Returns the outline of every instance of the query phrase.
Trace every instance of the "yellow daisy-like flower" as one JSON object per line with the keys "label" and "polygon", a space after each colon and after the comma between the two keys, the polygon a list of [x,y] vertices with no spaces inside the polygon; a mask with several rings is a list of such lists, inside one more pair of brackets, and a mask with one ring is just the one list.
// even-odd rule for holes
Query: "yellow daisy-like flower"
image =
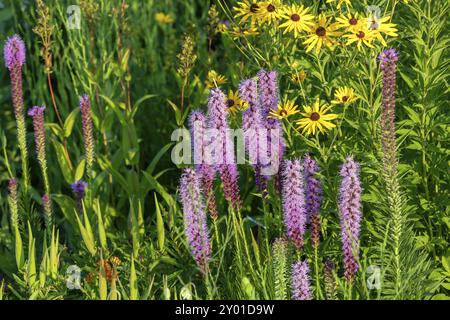
{"label": "yellow daisy-like flower", "polygon": [[237,38],[252,36],[257,35],[259,34],[258,29],[254,26],[249,27],[249,28],[238,27],[234,26],[233,29],[228,32],[234,40],[239,39]]}
{"label": "yellow daisy-like flower", "polygon": [[285,8],[281,17],[287,20],[278,27],[286,29],[283,32],[284,35],[288,32],[294,32],[294,37],[297,38],[299,34],[303,31],[309,31],[314,24],[312,21],[314,19],[314,15],[308,14],[309,8],[304,8],[304,5],[299,6],[295,4]]}
{"label": "yellow daisy-like flower", "polygon": [[225,21],[219,21],[219,22],[216,27],[216,32],[219,33],[226,33],[229,27],[229,24]]}
{"label": "yellow daisy-like flower", "polygon": [[275,109],[270,110],[268,118],[274,118],[282,120],[283,119],[295,114],[299,112],[297,109],[299,107],[296,105],[294,100],[286,100],[283,102],[278,104],[277,109],[273,110]]}
{"label": "yellow daisy-like flower", "polygon": [[350,32],[354,32],[361,27],[365,23],[364,19],[359,19],[358,17],[358,13],[352,14],[348,13],[347,15],[341,15],[340,17],[336,18],[337,24],[340,28],[344,28],[346,32],[347,31]]}
{"label": "yellow daisy-like flower", "polygon": [[297,72],[297,71],[292,74],[291,75],[290,80],[294,83],[298,85],[300,85],[305,80],[307,75],[305,71],[303,69],[301,70]]}
{"label": "yellow daisy-like flower", "polygon": [[238,6],[233,8],[236,13],[234,17],[235,18],[241,18],[240,22],[238,23],[242,24],[249,20],[251,20],[250,21],[252,25],[259,21],[259,15],[261,4],[261,2],[256,0],[245,0],[241,2],[238,2]]}
{"label": "yellow daisy-like flower", "polygon": [[337,8],[341,8],[344,4],[348,7],[352,7],[351,0],[327,0],[327,3],[332,3],[337,2]]}
{"label": "yellow daisy-like flower", "polygon": [[159,12],[155,14],[155,18],[156,22],[157,22],[161,24],[169,24],[173,23],[174,19],[173,18],[170,14],[166,14],[162,12]]}
{"label": "yellow daisy-like flower", "polygon": [[234,91],[230,90],[227,96],[226,104],[227,106],[227,111],[232,114],[236,114],[237,112],[245,110],[248,106],[247,102],[243,101],[239,96],[238,91]]}
{"label": "yellow daisy-like flower", "polygon": [[227,78],[224,76],[219,74],[214,70],[210,70],[208,73],[208,78],[205,82],[207,88],[212,88],[217,87],[227,82]]}
{"label": "yellow daisy-like flower", "polygon": [[349,45],[356,42],[358,50],[361,50],[362,46],[362,45],[366,45],[367,47],[374,48],[373,44],[372,46],[372,42],[374,39],[375,35],[373,31],[366,28],[367,27],[361,26],[361,28],[360,28],[353,33],[344,35],[344,37],[348,38],[347,43],[345,44]]}
{"label": "yellow daisy-like flower", "polygon": [[262,22],[265,22],[270,24],[279,19],[282,13],[282,5],[281,0],[269,0],[271,1],[266,1],[260,4],[260,8],[258,14],[259,15]]}
{"label": "yellow daisy-like flower", "polygon": [[335,44],[335,40],[333,38],[340,35],[340,32],[336,31],[338,27],[336,23],[331,24],[329,19],[328,21],[324,14],[319,14],[318,20],[312,28],[310,33],[307,38],[303,43],[307,45],[306,52],[310,52],[314,48],[316,48],[316,52],[320,52],[322,46],[331,47]]}
{"label": "yellow daisy-like flower", "polygon": [[376,39],[380,41],[381,42],[383,46],[387,46],[387,44],[382,35],[383,34],[384,34],[391,37],[395,37],[398,35],[397,32],[396,24],[391,23],[387,22],[390,20],[390,16],[387,16],[382,18],[378,18],[374,16],[373,16],[366,18],[367,28],[373,31]]}
{"label": "yellow daisy-like flower", "polygon": [[304,106],[304,112],[300,114],[304,117],[296,122],[301,130],[302,128],[302,133],[313,134],[317,132],[324,133],[329,130],[336,126],[330,121],[336,119],[337,115],[332,113],[328,114],[327,113],[331,107],[326,104],[320,106],[320,101],[318,98],[315,103],[311,106]]}
{"label": "yellow daisy-like flower", "polygon": [[353,88],[345,86],[344,87],[340,87],[335,91],[334,96],[335,99],[330,103],[334,104],[339,104],[348,105],[357,100],[358,98]]}

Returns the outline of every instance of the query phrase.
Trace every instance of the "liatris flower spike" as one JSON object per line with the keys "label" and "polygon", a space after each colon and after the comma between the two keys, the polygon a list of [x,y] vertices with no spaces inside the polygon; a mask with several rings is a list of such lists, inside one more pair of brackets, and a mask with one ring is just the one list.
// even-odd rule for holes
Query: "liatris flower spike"
{"label": "liatris flower spike", "polygon": [[284,163],[282,200],[283,204],[284,222],[288,238],[292,241],[298,250],[302,248],[304,243],[304,237],[306,221],[306,210],[304,193],[303,170],[299,159],[288,160]]}
{"label": "liatris flower spike", "polygon": [[213,188],[213,184],[215,176],[215,169],[207,155],[206,150],[208,143],[206,133],[207,126],[206,117],[201,111],[192,111],[189,121],[193,147],[194,158],[194,162],[196,165],[196,171],[200,178],[202,183],[202,188],[205,193],[208,209],[212,219],[216,221],[218,217],[218,210],[217,212],[215,197]]}
{"label": "liatris flower spike", "polygon": [[37,156],[41,169],[44,182],[45,190],[45,194],[50,194],[50,187],[47,170],[46,150],[45,152],[46,144],[44,122],[44,116],[45,106],[35,106],[29,110],[28,114],[33,120],[34,135],[35,139],[36,151]]}
{"label": "liatris flower spike", "polygon": [[53,219],[52,202],[50,197],[49,194],[44,194],[42,197],[42,203],[44,214],[44,219],[47,230],[51,230]]}
{"label": "liatris flower spike", "polygon": [[12,229],[14,229],[18,228],[19,224],[18,202],[18,180],[15,178],[13,178],[9,180],[8,189],[8,202],[10,210],[11,218],[11,223]]}
{"label": "liatris flower spike", "polygon": [[83,201],[85,195],[86,189],[88,185],[85,181],[81,180],[80,180],[70,185],[74,194],[78,213],[80,214],[83,212],[82,199]]}
{"label": "liatris flower spike", "polygon": [[361,189],[359,177],[359,166],[350,155],[346,159],[341,169],[340,174],[342,178],[340,189],[339,208],[341,236],[344,264],[344,274],[347,281],[352,282],[358,270],[358,264],[360,241],[360,229],[362,217],[361,202]]}
{"label": "liatris flower spike", "polygon": [[297,262],[292,265],[292,298],[295,300],[310,300],[312,297],[310,285],[309,271],[309,267],[306,261],[301,262]]}
{"label": "liatris flower spike", "polygon": [[336,266],[335,265],[330,259],[327,259],[324,264],[324,279],[326,296],[327,300],[336,300],[337,296],[337,283],[336,283],[334,274]]}
{"label": "liatris flower spike", "polygon": [[21,153],[22,169],[22,173],[24,182],[23,186],[25,195],[28,191],[29,185],[28,160],[28,153],[26,143],[26,131],[23,96],[22,79],[22,67],[25,63],[25,54],[26,52],[24,43],[18,35],[15,35],[7,39],[4,48],[4,56],[5,64],[9,71],[11,82],[11,94],[14,111],[17,127],[17,136],[19,148]]}
{"label": "liatris flower spike", "polygon": [[90,100],[88,95],[83,95],[80,99],[80,105],[82,120],[82,126],[84,143],[85,151],[85,156],[87,167],[88,174],[92,179],[92,169],[94,161],[94,146],[93,133],[92,116],[92,112]]}
{"label": "liatris flower spike", "polygon": [[282,238],[277,238],[274,242],[272,247],[273,251],[273,260],[275,292],[275,300],[285,300],[288,298],[289,280],[289,276],[290,270],[288,270],[291,264],[290,262],[290,256],[289,243],[286,239]]}
{"label": "liatris flower spike", "polygon": [[246,80],[242,81],[239,87],[240,98],[248,103],[248,108],[243,112],[242,119],[242,123],[244,134],[245,144],[245,148],[249,156],[249,160],[255,171],[255,179],[258,191],[264,192],[267,188],[266,178],[261,175],[262,164],[261,161],[267,157],[267,143],[266,139],[260,136],[263,132],[262,114],[258,104],[257,82],[251,78]]}
{"label": "liatris flower spike", "polygon": [[212,89],[210,95],[208,102],[208,124],[209,128],[217,130],[218,137],[215,137],[216,145],[216,152],[214,155],[214,161],[216,161],[220,177],[223,183],[225,197],[230,203],[234,209],[238,210],[241,205],[240,194],[238,183],[238,172],[234,154],[233,142],[229,134],[229,129],[228,125],[225,99],[224,95],[220,89]]}
{"label": "liatris flower spike", "polygon": [[180,192],[184,218],[185,234],[193,256],[202,273],[206,273],[208,269],[208,265],[210,257],[210,246],[209,233],[200,186],[200,182],[197,173],[192,169],[189,168],[184,170],[180,182]]}
{"label": "liatris flower spike", "polygon": [[315,160],[314,160],[308,155],[306,155],[303,162],[304,166],[305,193],[306,199],[307,220],[310,224],[311,234],[311,241],[316,248],[320,242],[320,217],[319,215],[322,197],[322,189],[321,184],[317,176],[319,168]]}

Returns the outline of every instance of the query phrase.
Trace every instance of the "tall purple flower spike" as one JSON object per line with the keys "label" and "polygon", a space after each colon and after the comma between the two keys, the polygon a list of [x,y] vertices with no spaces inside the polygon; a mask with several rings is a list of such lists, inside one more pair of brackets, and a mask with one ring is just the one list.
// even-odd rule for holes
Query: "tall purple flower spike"
{"label": "tall purple flower spike", "polygon": [[94,145],[93,134],[92,113],[92,109],[90,100],[88,95],[84,95],[80,97],[80,105],[82,121],[83,138],[84,142],[86,163],[87,164],[88,174],[91,175],[92,173],[92,169],[94,161]]}
{"label": "tall purple flower spike", "polygon": [[310,273],[309,267],[306,261],[301,262],[297,262],[292,265],[292,296],[294,300],[310,300],[312,297],[310,284],[309,271]]}
{"label": "tall purple flower spike", "polygon": [[284,222],[288,238],[294,243],[295,247],[299,250],[303,247],[306,222],[306,210],[302,167],[299,159],[293,160],[286,160],[284,164],[282,197],[284,218]]}
{"label": "tall purple flower spike", "polygon": [[21,67],[25,62],[26,52],[24,43],[22,39],[17,35],[13,35],[12,37],[8,38],[5,44],[4,49],[4,58],[6,67],[11,71],[13,69],[18,66]]}
{"label": "tall purple flower spike", "polygon": [[[267,71],[263,69],[257,73],[258,80],[259,102],[261,106],[263,123],[267,130],[267,143],[268,145],[266,149],[270,153],[269,156],[278,157],[278,164],[281,165],[285,149],[285,145],[283,137],[283,132],[280,120],[273,118],[269,118],[270,111],[276,109],[279,102],[278,92],[277,75],[277,71]],[[277,184],[279,184],[280,177],[278,175]],[[272,142],[272,134],[276,138]],[[272,150],[277,153],[272,155]],[[279,172],[282,170],[279,167]]]}
{"label": "tall purple flower spike", "polygon": [[261,174],[262,165],[261,161],[263,156],[262,152],[267,152],[267,147],[263,149],[261,148],[266,147],[260,144],[267,142],[262,140],[260,136],[263,132],[264,127],[258,101],[257,82],[251,78],[246,80],[242,81],[239,87],[239,93],[241,98],[248,103],[248,108],[242,113],[242,123],[244,134],[245,144],[245,148],[249,156],[250,163],[252,164],[255,171],[255,179],[258,191],[262,191],[264,196],[267,188],[267,178]]}
{"label": "tall purple flower spike", "polygon": [[383,152],[383,164],[390,175],[396,174],[397,168],[396,145],[395,118],[395,102],[396,80],[396,73],[398,57],[397,52],[393,49],[388,49],[379,54],[380,66],[383,75],[382,80],[382,110],[380,119],[381,123],[382,142]]}
{"label": "tall purple flower spike", "polygon": [[193,169],[188,168],[183,171],[180,182],[180,192],[183,209],[184,218],[185,234],[190,247],[192,255],[203,274],[207,272],[209,259],[211,254],[210,250],[211,250],[206,216],[202,199],[199,177]]}
{"label": "tall purple flower spike", "polygon": [[306,199],[307,220],[310,224],[311,234],[311,239],[314,246],[317,247],[320,242],[320,233],[321,229],[320,222],[320,215],[319,217],[321,203],[322,199],[322,189],[321,184],[317,176],[319,168],[315,160],[314,160],[308,155],[306,155],[303,162],[304,166],[305,193]]}
{"label": "tall purple flower spike", "polygon": [[212,89],[210,95],[208,102],[208,128],[217,130],[217,135],[214,139],[215,147],[214,162],[219,164],[217,166],[223,184],[225,197],[231,204],[234,209],[239,210],[241,206],[240,194],[238,183],[238,174],[237,165],[234,156],[233,142],[230,135],[228,124],[225,98],[223,92],[219,89]]}
{"label": "tall purple flower spike", "polygon": [[342,241],[342,245],[344,264],[344,274],[347,281],[352,283],[358,270],[358,264],[360,244],[360,232],[362,216],[361,201],[361,188],[359,176],[359,166],[350,155],[345,161],[340,172],[342,179],[340,187],[339,209],[340,221],[340,232]]}
{"label": "tall purple flower spike", "polygon": [[214,166],[209,161],[206,149],[208,146],[208,141],[206,133],[207,127],[207,117],[200,111],[192,111],[189,120],[190,129],[192,140],[192,146],[196,171],[202,183],[202,188],[205,193],[208,209],[211,217],[215,222],[218,218],[218,212],[216,206],[215,196],[213,188],[213,184],[216,171]]}

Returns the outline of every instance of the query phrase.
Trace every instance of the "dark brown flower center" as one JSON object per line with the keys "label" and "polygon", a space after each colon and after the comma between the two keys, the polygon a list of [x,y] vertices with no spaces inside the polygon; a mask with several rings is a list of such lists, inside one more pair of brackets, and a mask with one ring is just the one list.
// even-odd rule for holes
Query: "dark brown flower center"
{"label": "dark brown flower center", "polygon": [[356,18],[352,17],[349,21],[350,25],[356,25],[358,21]]}
{"label": "dark brown flower center", "polygon": [[363,39],[365,37],[365,33],[362,31],[360,31],[357,35],[358,38]]}
{"label": "dark brown flower center", "polygon": [[301,20],[300,19],[300,16],[297,14],[292,14],[291,16],[291,20],[296,22],[297,21]]}
{"label": "dark brown flower center", "polygon": [[326,29],[323,27],[318,27],[316,30],[316,35],[319,35],[317,36],[322,37],[326,35]]}
{"label": "dark brown flower center", "polygon": [[284,109],[280,110],[280,114],[279,112],[280,116],[282,116],[283,117],[288,115],[288,112]]}
{"label": "dark brown flower center", "polygon": [[271,4],[270,3],[267,7],[267,11],[270,12],[274,12],[275,10],[275,6]]}
{"label": "dark brown flower center", "polygon": [[260,7],[256,4],[252,4],[250,7],[250,11],[253,13],[257,13],[257,12],[259,8]]}
{"label": "dark brown flower center", "polygon": [[228,99],[226,102],[228,108],[230,108],[234,106],[235,102],[233,99]]}
{"label": "dark brown flower center", "polygon": [[316,112],[313,112],[310,116],[310,120],[314,121],[318,121],[320,118],[320,114]]}
{"label": "dark brown flower center", "polygon": [[347,102],[349,98],[348,96],[343,96],[342,99],[343,102]]}

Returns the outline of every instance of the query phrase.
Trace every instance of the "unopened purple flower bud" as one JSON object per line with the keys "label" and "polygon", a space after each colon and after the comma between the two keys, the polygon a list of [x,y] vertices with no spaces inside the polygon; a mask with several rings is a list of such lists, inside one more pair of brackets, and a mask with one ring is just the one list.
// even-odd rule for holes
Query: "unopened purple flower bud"
{"label": "unopened purple flower bud", "polygon": [[85,181],[81,180],[80,180],[70,185],[74,194],[77,208],[77,210],[80,214],[83,212],[82,199],[83,201],[85,195],[86,189],[88,185]]}
{"label": "unopened purple flower bud", "polygon": [[208,265],[211,253],[209,234],[200,185],[200,181],[195,171],[189,168],[183,170],[180,182],[180,192],[183,209],[184,218],[185,234],[193,256],[202,273],[206,273],[208,269]]}
{"label": "unopened purple flower bud", "polygon": [[83,139],[84,139],[85,155],[88,172],[90,174],[92,174],[92,169],[94,161],[94,148],[93,131],[92,116],[92,112],[91,103],[88,95],[84,95],[80,97],[80,105],[82,121]]}
{"label": "unopened purple flower bud", "polygon": [[310,285],[309,271],[310,273],[309,267],[306,261],[302,262],[297,262],[292,265],[292,296],[294,300],[310,300],[312,297]]}
{"label": "unopened purple flower bud", "polygon": [[8,189],[8,201],[10,210],[11,218],[11,225],[13,229],[17,228],[19,225],[18,201],[18,181],[16,178],[12,178],[9,180]]}
{"label": "unopened purple flower bud", "polygon": [[324,264],[324,280],[326,296],[327,300],[336,300],[337,292],[337,285],[334,274],[336,267],[332,260],[328,259],[327,258]]}
{"label": "unopened purple flower bud", "polygon": [[302,166],[299,159],[289,160],[284,162],[283,183],[283,190],[282,197],[284,218],[284,222],[288,238],[293,242],[297,249],[301,249],[303,247],[306,221],[306,212]]}
{"label": "unopened purple flower bud", "polygon": [[320,233],[321,229],[320,222],[320,217],[319,215],[322,197],[322,189],[321,184],[317,176],[319,168],[315,160],[314,160],[308,155],[306,155],[303,162],[304,166],[305,194],[306,198],[306,202],[307,220],[310,224],[311,232],[311,239],[314,246],[317,247],[320,242]]}
{"label": "unopened purple flower bud", "polygon": [[359,166],[350,155],[344,163],[340,172],[342,179],[340,187],[339,209],[340,221],[340,229],[344,262],[344,274],[347,281],[352,282],[358,270],[358,266],[360,243],[360,232],[362,216],[361,203],[361,193],[362,191],[359,178]]}
{"label": "unopened purple flower bud", "polygon": [[50,229],[52,225],[53,215],[52,202],[50,197],[48,194],[44,194],[42,197],[42,203],[44,214],[44,219],[47,229]]}

